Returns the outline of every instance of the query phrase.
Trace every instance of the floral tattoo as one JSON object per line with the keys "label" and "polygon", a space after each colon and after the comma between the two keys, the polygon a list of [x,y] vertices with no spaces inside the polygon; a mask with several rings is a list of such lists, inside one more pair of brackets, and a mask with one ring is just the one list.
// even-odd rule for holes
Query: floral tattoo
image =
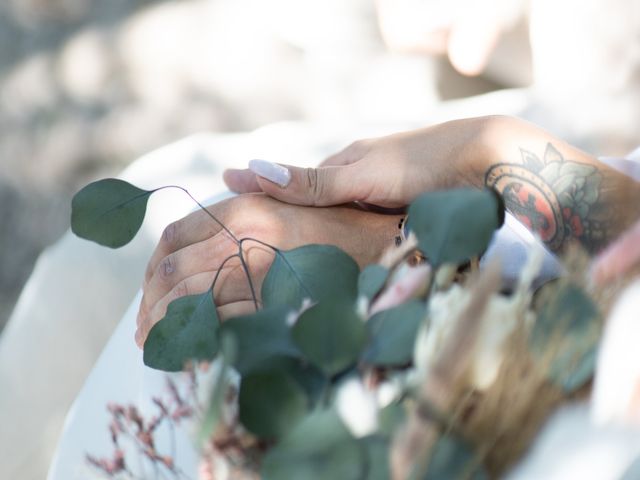
{"label": "floral tattoo", "polygon": [[568,160],[549,142],[542,159],[532,152],[521,149],[521,163],[500,163],[493,166],[485,173],[485,185],[496,190],[503,196],[506,208],[521,222],[539,235],[545,244],[553,251],[561,250],[569,240],[574,239],[578,241],[589,250],[597,249],[606,238],[606,227],[603,221],[594,218],[594,212],[599,198],[603,176],[595,166]]}

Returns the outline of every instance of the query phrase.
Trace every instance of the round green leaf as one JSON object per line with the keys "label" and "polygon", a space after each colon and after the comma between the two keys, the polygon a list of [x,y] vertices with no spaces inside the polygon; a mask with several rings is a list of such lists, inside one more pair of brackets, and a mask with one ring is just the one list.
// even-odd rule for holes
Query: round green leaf
{"label": "round green leaf", "polygon": [[325,302],[317,305],[304,312],[293,327],[292,331],[293,339],[305,357],[329,376],[332,376],[344,370],[356,362],[364,345],[366,333],[364,324],[354,310],[352,304],[341,302]]}
{"label": "round green leaf", "polygon": [[501,204],[495,193],[489,190],[481,190],[465,188],[424,193],[411,204],[408,214],[409,229],[417,235],[419,249],[425,254],[433,265],[438,266],[444,263],[461,263],[485,251],[495,230],[501,225],[504,213],[501,209]]}
{"label": "round green leaf", "polygon": [[601,331],[600,313],[588,295],[575,285],[565,284],[559,287],[555,284],[552,290],[547,290],[547,296],[538,314],[529,342],[533,354],[545,364],[550,361],[548,372],[549,379],[570,394],[585,384],[593,375],[595,368],[598,343]]}
{"label": "round green leaf", "polygon": [[218,336],[219,322],[211,291],[204,294],[182,297],[175,300],[169,304],[165,317],[156,324],[151,330],[144,345],[144,364],[152,368],[167,371],[181,371],[190,360],[210,360],[214,358],[218,349]]}
{"label": "round green leaf", "polygon": [[358,291],[359,295],[363,296],[370,300],[375,297],[385,284],[389,273],[388,269],[379,264],[372,264],[365,267],[360,274],[358,280]]}
{"label": "round green leaf", "polygon": [[306,297],[316,302],[327,300],[335,301],[342,299],[356,300],[357,292],[357,283],[359,272],[359,268],[356,262],[347,254],[337,247],[329,245],[306,245],[289,251],[279,251],[274,260],[263,282],[261,293],[264,306],[285,305],[295,308],[299,308]]}
{"label": "round green leaf", "polygon": [[333,410],[325,410],[312,412],[300,422],[284,437],[282,441],[265,456],[262,467],[261,477],[265,480],[295,479],[300,480],[325,480],[329,479],[352,480],[364,478],[367,462],[366,453],[363,448],[351,435]]}
{"label": "round green leaf", "polygon": [[118,248],[127,244],[133,239],[140,228],[144,219],[148,200],[153,191],[140,189],[122,180],[116,179],[104,179],[87,185],[75,195],[72,201],[71,226],[73,233],[82,238],[93,241],[101,245],[113,248]]}
{"label": "round green leaf", "polygon": [[230,319],[221,325],[221,331],[231,333],[236,340],[237,350],[236,360],[234,366],[242,376],[261,366],[267,359],[273,356],[290,356],[295,357],[300,356],[300,352],[292,340],[289,327],[286,323],[286,318],[290,308],[281,306],[274,306],[249,315]]}
{"label": "round green leaf", "polygon": [[281,436],[297,423],[306,414],[308,403],[304,391],[285,372],[274,370],[254,373],[244,377],[241,382],[239,394],[239,416],[241,423],[250,431],[261,438],[277,438]]}
{"label": "round green leaf", "polygon": [[374,365],[383,366],[398,366],[407,364],[412,360],[416,336],[419,328],[426,315],[426,308],[423,302],[414,300],[394,308],[380,312],[371,317],[366,325],[369,336],[369,342],[361,357],[364,362]]}

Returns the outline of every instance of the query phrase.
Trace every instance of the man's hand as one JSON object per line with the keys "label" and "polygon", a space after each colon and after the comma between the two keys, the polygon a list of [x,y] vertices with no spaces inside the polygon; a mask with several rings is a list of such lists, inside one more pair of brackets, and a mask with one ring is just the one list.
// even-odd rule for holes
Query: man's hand
{"label": "man's hand", "polygon": [[[207,207],[209,211],[232,232],[237,239],[251,237],[285,250],[312,243],[336,245],[348,253],[362,266],[375,261],[386,247],[390,245],[397,231],[398,217],[367,212],[346,206],[327,208],[311,208],[286,204],[262,194],[246,194]],[[239,251],[235,240],[201,209],[167,227],[148,265],[143,288],[144,293],[137,321],[136,343],[142,346],[152,326],[163,317],[170,302],[182,296],[203,293],[210,287],[214,277],[225,259]],[[232,258],[223,268],[214,289],[214,296],[220,318],[224,319],[253,312],[254,304],[245,273],[238,258]],[[249,240],[243,246],[244,256],[249,268],[259,301],[260,287],[273,259],[273,250]]]}

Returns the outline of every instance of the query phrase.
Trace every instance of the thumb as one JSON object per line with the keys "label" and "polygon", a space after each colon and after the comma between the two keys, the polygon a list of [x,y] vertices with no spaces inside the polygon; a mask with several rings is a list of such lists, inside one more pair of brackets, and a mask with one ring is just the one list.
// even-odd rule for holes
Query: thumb
{"label": "thumb", "polygon": [[332,166],[313,168],[304,168],[289,166],[285,166],[263,160],[251,160],[248,168],[256,174],[258,184],[264,192],[281,201],[293,204],[311,206],[331,206],[359,200],[359,186],[355,183],[357,165],[353,164],[342,166]]}

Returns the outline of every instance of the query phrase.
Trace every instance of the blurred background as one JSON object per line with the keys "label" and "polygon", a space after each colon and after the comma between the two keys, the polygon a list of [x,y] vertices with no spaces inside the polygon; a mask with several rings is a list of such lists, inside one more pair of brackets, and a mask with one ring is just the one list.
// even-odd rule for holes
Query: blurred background
{"label": "blurred background", "polygon": [[[620,154],[638,142],[640,36],[638,5],[631,0],[566,0],[557,4],[533,0],[486,0],[482,1],[404,0],[298,1],[288,0],[3,0],[0,4],[0,267],[0,329],[4,324],[39,252],[67,230],[71,195],[90,180],[118,173],[137,156],[196,131],[248,131],[272,122],[298,120],[349,125],[383,122],[426,123],[441,102],[505,88],[529,87],[526,103],[510,109],[597,153]],[[464,116],[474,114],[475,109],[457,109]]]}
{"label": "blurred background", "polygon": [[197,131],[247,131],[275,121],[304,120],[350,124],[424,119],[440,99],[475,94],[503,86],[489,78],[471,79],[456,73],[446,59],[392,52],[384,44],[374,3],[369,0],[336,1],[172,0],[2,0],[0,6],[0,248],[0,328],[5,323],[40,251],[59,237],[68,227],[71,195],[86,183],[98,177],[115,175],[140,154]]}

